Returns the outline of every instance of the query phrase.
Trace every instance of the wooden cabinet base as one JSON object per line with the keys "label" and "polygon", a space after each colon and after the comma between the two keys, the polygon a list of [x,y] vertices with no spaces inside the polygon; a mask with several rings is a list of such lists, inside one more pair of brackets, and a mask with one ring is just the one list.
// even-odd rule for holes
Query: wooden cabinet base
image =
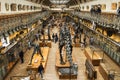
{"label": "wooden cabinet base", "polygon": [[[58,72],[59,79],[77,79],[77,75],[73,74],[70,75],[70,73],[67,73],[63,74],[65,73],[61,74],[62,73],[58,71],[61,69],[68,69],[69,70],[70,69],[70,65],[68,61],[66,62],[64,62],[66,63],[62,65],[61,63],[60,65],[60,58],[59,54],[60,54],[57,50],[56,57],[56,65],[55,66],[57,74]],[[64,52],[63,50],[64,55],[63,59],[65,60],[66,56],[65,50]],[[77,62],[76,61],[74,57],[73,55],[72,59],[73,57],[73,62]]]}
{"label": "wooden cabinet base", "polygon": [[91,61],[94,66],[99,66],[100,64],[100,60],[102,60],[100,56],[96,53],[93,54],[91,50],[89,49],[91,48],[86,48],[84,52],[84,53],[88,60],[89,59]]}
{"label": "wooden cabinet base", "polygon": [[106,68],[105,70],[105,65],[104,64],[100,64],[99,69],[100,74],[101,74],[104,79],[105,80],[110,80],[108,78],[108,74]]}
{"label": "wooden cabinet base", "polygon": [[41,41],[40,42],[40,47],[50,47],[51,49],[51,41],[48,41],[44,43]]}
{"label": "wooden cabinet base", "polygon": [[73,44],[73,47],[80,47],[80,43],[75,43],[77,44]]}
{"label": "wooden cabinet base", "polygon": [[77,79],[77,75],[63,75],[59,73],[58,72],[59,79]]}
{"label": "wooden cabinet base", "polygon": [[44,68],[45,70],[48,58],[49,52],[49,47],[43,47],[41,48],[44,59],[43,61],[40,55],[36,53],[33,57],[32,62],[32,64],[27,66],[27,70],[39,71],[38,70],[38,68],[41,62],[42,62]]}

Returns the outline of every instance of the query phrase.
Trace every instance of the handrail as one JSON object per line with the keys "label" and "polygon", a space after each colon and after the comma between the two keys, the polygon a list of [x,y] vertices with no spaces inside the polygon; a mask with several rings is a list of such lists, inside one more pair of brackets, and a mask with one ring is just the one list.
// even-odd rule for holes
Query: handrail
{"label": "handrail", "polygon": [[92,29],[83,24],[81,24],[87,27],[89,29],[93,31],[101,36],[106,39],[110,41],[116,45],[120,47],[120,44],[118,42],[111,40],[113,39],[108,38],[100,33],[96,31],[95,31]]}
{"label": "handrail", "polygon": [[[110,12],[112,13],[108,12],[102,12],[101,14],[113,15],[116,15],[116,13]],[[89,13],[91,12],[89,11],[80,11],[84,13],[84,12]]]}
{"label": "handrail", "polygon": [[116,15],[111,14],[113,15],[109,14],[101,13],[102,14],[97,14],[93,13],[93,14],[89,12],[70,12],[70,14],[75,15],[82,19],[85,19],[96,22],[97,24],[103,27],[109,28],[113,28],[119,30],[120,30],[120,17]]}

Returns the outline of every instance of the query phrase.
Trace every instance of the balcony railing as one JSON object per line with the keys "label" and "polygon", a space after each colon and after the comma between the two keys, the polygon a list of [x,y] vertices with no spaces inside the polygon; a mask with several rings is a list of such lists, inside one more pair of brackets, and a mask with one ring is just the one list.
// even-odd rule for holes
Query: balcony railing
{"label": "balcony railing", "polygon": [[96,22],[98,25],[109,28],[113,28],[119,30],[120,30],[120,16],[118,16],[115,14],[106,13],[96,14],[95,13],[91,14],[90,12],[71,12],[73,16],[74,15],[75,15],[79,17],[80,18],[85,19]]}
{"label": "balcony railing", "polygon": [[6,32],[11,29],[11,30],[16,28],[16,27],[29,25],[32,24],[40,19],[41,19],[48,16],[50,13],[51,12],[38,12],[40,13],[35,13],[27,14],[23,15],[25,14],[21,15],[22,14],[15,16],[14,16],[10,17],[12,16],[4,18],[0,18],[0,32],[1,30],[0,34],[4,33],[5,32]]}

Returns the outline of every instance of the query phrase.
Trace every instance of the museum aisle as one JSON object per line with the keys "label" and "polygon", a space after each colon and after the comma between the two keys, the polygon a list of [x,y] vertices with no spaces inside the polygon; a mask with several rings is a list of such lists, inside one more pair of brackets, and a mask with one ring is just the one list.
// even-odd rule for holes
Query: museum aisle
{"label": "museum aisle", "polygon": [[[59,79],[58,75],[55,68],[56,58],[56,53],[58,49],[58,42],[56,43],[52,42],[52,47],[50,49],[49,53],[48,60],[44,75],[44,80],[63,80],[61,79]],[[87,76],[85,72],[85,62],[86,58],[84,54],[84,50],[79,47],[73,47],[73,56],[75,57],[76,61],[76,62],[78,65],[78,73],[77,80],[89,80],[87,78]],[[20,59],[18,62],[10,73],[6,78],[5,80],[10,80],[10,77],[15,76],[28,76],[28,73],[26,69],[29,62],[30,58],[32,54],[31,54],[33,51],[33,47],[31,50],[27,50],[26,54],[25,52],[25,56],[24,58],[25,62],[21,64]],[[98,80],[104,80],[100,74],[98,72],[97,76],[98,74],[97,78],[98,76]],[[57,27],[53,28],[52,32],[54,33],[58,32],[57,28],[55,28]],[[40,80],[40,76],[39,78],[38,73],[34,74],[36,75],[36,80]],[[77,79],[63,79],[65,80],[75,80]],[[16,79],[11,79],[14,80],[18,80]]]}
{"label": "museum aisle", "polygon": [[[58,48],[58,44],[56,44],[52,42],[52,49],[51,47],[50,51],[47,64],[46,69],[44,75],[44,79],[47,80],[59,80],[55,69],[55,58],[56,52]],[[76,80],[87,80],[87,78],[85,72],[85,62],[86,58],[84,54],[83,55],[83,50],[82,50],[79,48],[73,48],[73,52],[75,57],[78,64],[78,70],[79,68],[78,73],[78,79]],[[28,53],[31,53],[33,49],[29,50],[31,51],[27,51],[27,53],[25,55],[25,61],[22,65],[20,62],[20,60],[15,66],[8,76],[5,80],[10,80],[8,79],[12,76],[25,76],[26,75],[27,77],[27,73],[26,68],[28,63],[30,59],[31,54]],[[101,76],[102,75],[97,75],[99,76],[98,79],[99,80],[103,80]],[[39,80],[39,78],[40,77],[36,76],[38,79],[36,80]]]}

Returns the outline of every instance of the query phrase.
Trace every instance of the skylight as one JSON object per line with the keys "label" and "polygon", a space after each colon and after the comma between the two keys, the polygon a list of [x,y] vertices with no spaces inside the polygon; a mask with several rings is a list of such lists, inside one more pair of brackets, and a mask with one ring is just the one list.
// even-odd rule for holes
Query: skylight
{"label": "skylight", "polygon": [[69,2],[71,0],[50,0],[51,3],[56,4],[65,4]]}

